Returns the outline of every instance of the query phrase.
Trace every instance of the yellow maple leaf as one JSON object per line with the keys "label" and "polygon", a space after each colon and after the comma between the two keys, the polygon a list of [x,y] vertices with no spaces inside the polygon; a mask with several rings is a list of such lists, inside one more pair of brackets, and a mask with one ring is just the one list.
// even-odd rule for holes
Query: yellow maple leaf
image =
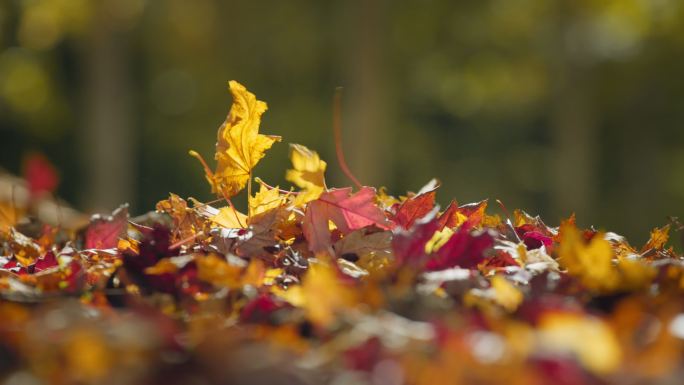
{"label": "yellow maple leaf", "polygon": [[227,263],[225,259],[219,256],[212,254],[201,256],[195,259],[197,266],[197,273],[200,280],[210,283],[216,286],[234,288],[241,286],[240,279],[243,271],[242,267]]}
{"label": "yellow maple leaf", "polygon": [[[262,114],[267,110],[267,104],[259,100],[241,84],[231,79],[229,83],[229,88],[233,97],[233,103],[226,119],[218,131],[215,157],[217,164],[215,172],[207,171],[207,179],[211,185],[213,193],[220,193],[229,198],[235,195],[244,188],[251,176],[252,170],[274,142],[282,140],[279,136],[265,135],[258,133]],[[191,155],[199,157],[195,152],[191,150]]]}
{"label": "yellow maple leaf", "polygon": [[655,228],[651,231],[649,240],[643,248],[641,252],[653,249],[658,250],[663,249],[669,238],[670,225],[669,224],[661,228]]}
{"label": "yellow maple leaf", "polygon": [[619,367],[622,357],[620,345],[614,332],[607,324],[600,319],[587,316],[580,314],[556,312],[545,314],[540,320],[538,336],[543,348],[561,353],[568,353],[578,358],[579,362],[587,369],[598,374],[606,374],[615,370]]}
{"label": "yellow maple leaf", "polygon": [[302,145],[296,144],[290,144],[290,158],[293,165],[293,169],[287,170],[285,178],[299,187],[303,190],[295,200],[295,205],[300,205],[318,198],[325,189],[325,184],[324,173],[327,166],[326,162],[320,159],[319,155],[315,152]]}
{"label": "yellow maple leaf", "polygon": [[338,313],[354,306],[356,300],[354,291],[342,284],[337,276],[336,271],[331,267],[321,264],[311,264],[304,278],[301,286],[295,286],[291,287],[285,291],[281,291],[276,288],[273,292],[293,305],[304,309],[309,319],[317,325],[326,326],[334,322]]}
{"label": "yellow maple leaf", "polygon": [[376,197],[378,205],[384,209],[389,209],[396,204],[402,203],[401,201],[395,197],[387,194],[387,187],[379,187]]}
{"label": "yellow maple leaf", "polygon": [[433,235],[431,239],[426,243],[425,248],[425,252],[428,254],[435,252],[440,248],[450,239],[454,232],[450,227],[446,227],[442,230],[436,231]]}
{"label": "yellow maple leaf", "polygon": [[210,217],[210,220],[219,225],[223,227],[230,228],[245,228],[247,224],[248,218],[246,215],[238,211],[234,208],[230,206],[226,206],[221,208],[220,208],[218,213]]}
{"label": "yellow maple leaf", "polygon": [[251,215],[257,215],[261,213],[266,212],[279,207],[284,203],[286,196],[281,194],[277,186],[271,189],[262,184],[259,191],[253,197],[249,197],[249,207]]}
{"label": "yellow maple leaf", "polygon": [[590,243],[585,242],[579,230],[573,224],[563,224],[560,231],[562,236],[558,252],[560,265],[567,270],[569,274],[579,277],[584,285],[592,289],[614,289],[619,283],[620,278],[617,270],[613,265],[612,261],[614,254],[610,242],[605,239],[603,234],[599,233],[592,237]]}
{"label": "yellow maple leaf", "polygon": [[497,275],[492,278],[491,283],[494,294],[494,300],[500,305],[508,311],[511,312],[515,311],[522,302],[524,298],[523,293],[515,286],[502,276]]}

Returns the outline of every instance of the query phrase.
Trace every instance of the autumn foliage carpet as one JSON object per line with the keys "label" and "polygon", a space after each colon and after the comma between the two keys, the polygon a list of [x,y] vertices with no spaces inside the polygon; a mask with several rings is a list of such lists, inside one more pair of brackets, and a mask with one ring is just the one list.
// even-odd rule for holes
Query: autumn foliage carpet
{"label": "autumn foliage carpet", "polygon": [[[418,191],[397,198],[354,181],[355,187],[331,188],[325,182],[326,163],[312,150],[293,143],[286,178],[297,188],[281,189],[254,176],[251,172],[270,147],[282,138],[259,133],[260,118],[268,106],[235,81],[229,83],[234,102],[224,124],[219,128],[214,168],[193,150],[190,154],[199,159],[217,201],[201,202],[172,194],[151,212],[131,219],[124,205],[108,216],[95,216],[86,224],[72,229],[29,220],[36,207],[2,202],[0,225],[0,374],[7,384],[267,384],[675,384],[684,372],[684,270],[682,257],[667,246],[670,229],[676,222],[654,229],[646,244],[638,248],[616,233],[578,228],[572,216],[555,228],[528,213],[485,201],[461,205],[454,200],[441,207],[435,202],[439,184],[435,179]],[[240,213],[230,200],[247,189],[248,211]]]}

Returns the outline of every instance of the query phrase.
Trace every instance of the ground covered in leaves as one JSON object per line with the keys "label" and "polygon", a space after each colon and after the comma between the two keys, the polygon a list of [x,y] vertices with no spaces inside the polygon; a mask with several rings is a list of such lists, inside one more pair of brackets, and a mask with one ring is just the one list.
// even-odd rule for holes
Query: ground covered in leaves
{"label": "ground covered in leaves", "polygon": [[[454,200],[441,207],[435,202],[439,183],[433,180],[417,192],[396,198],[372,187],[329,188],[325,183],[326,163],[305,146],[291,144],[292,167],[285,176],[296,187],[285,191],[251,175],[254,167],[279,137],[259,134],[259,123],[267,106],[237,82],[229,82],[234,101],[225,123],[219,129],[213,169],[194,151],[218,200],[205,203],[173,195],[157,204],[155,211],[132,219],[124,205],[108,216],[95,216],[82,226],[52,226],[31,218],[38,206],[29,199],[24,206],[8,201],[0,203],[0,374],[8,384],[426,384],[675,384],[684,372],[684,268],[682,257],[667,246],[671,228],[680,226],[675,222],[653,230],[647,244],[638,248],[616,233],[578,228],[572,216],[555,228],[528,213],[485,201],[461,205]],[[38,164],[38,177],[29,178],[32,194],[55,183],[42,175]],[[240,213],[230,200],[248,189],[248,212]]]}

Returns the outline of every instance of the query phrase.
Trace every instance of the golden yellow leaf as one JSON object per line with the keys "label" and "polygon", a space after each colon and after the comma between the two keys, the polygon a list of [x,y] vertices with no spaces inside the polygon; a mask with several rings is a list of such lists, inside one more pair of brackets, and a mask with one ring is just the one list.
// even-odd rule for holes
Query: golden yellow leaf
{"label": "golden yellow leaf", "polygon": [[24,216],[24,213],[22,212],[12,204],[7,202],[0,202],[0,232],[8,232],[11,227],[15,225],[18,219]]}
{"label": "golden yellow leaf", "polygon": [[158,261],[155,265],[148,267],[144,270],[146,274],[156,275],[169,274],[174,274],[179,270],[177,265],[172,262],[169,258],[163,258]]}
{"label": "golden yellow leaf", "polygon": [[207,179],[211,185],[213,192],[222,194],[229,198],[235,195],[244,188],[250,178],[252,170],[270,147],[282,138],[276,136],[259,134],[259,127],[262,115],[267,109],[267,104],[259,100],[241,84],[233,80],[228,83],[233,99],[233,103],[226,119],[219,129],[218,134],[215,157],[217,164],[214,174],[207,172]]}
{"label": "golden yellow leaf", "polygon": [[66,370],[70,373],[78,373],[78,376],[85,382],[97,383],[103,380],[110,370],[113,363],[113,359],[112,354],[105,341],[101,335],[91,330],[81,328],[77,328],[68,336],[64,347]]}
{"label": "golden yellow leaf", "polygon": [[494,294],[494,301],[510,312],[515,311],[522,302],[524,297],[521,291],[502,276],[497,275],[492,278],[491,283]]}
{"label": "golden yellow leaf", "polygon": [[425,248],[425,252],[428,254],[435,252],[440,248],[450,239],[454,232],[451,228],[445,227],[444,229],[435,232],[430,240],[426,243]]}
{"label": "golden yellow leaf", "polygon": [[247,224],[247,216],[238,211],[232,207],[227,206],[219,209],[218,213],[210,218],[210,220],[219,225],[228,228],[245,228]]}
{"label": "golden yellow leaf", "polygon": [[314,187],[325,187],[324,173],[327,166],[326,162],[320,159],[319,155],[315,152],[302,145],[296,144],[290,144],[290,158],[293,165],[293,169],[288,170],[286,174],[286,179],[303,189],[308,189]]}
{"label": "golden yellow leaf", "polygon": [[242,267],[229,264],[225,259],[215,255],[212,254],[196,258],[198,278],[203,281],[208,282],[216,286],[223,286],[231,288],[240,287],[241,283]]}
{"label": "golden yellow leaf", "polygon": [[649,240],[643,248],[642,251],[646,251],[652,249],[658,250],[663,249],[669,238],[670,225],[669,224],[661,228],[655,228],[651,231]]}
{"label": "golden yellow leaf", "polygon": [[264,264],[261,260],[257,259],[252,259],[245,270],[242,274],[241,281],[241,285],[249,285],[255,287],[260,287],[263,283],[266,271]]}
{"label": "golden yellow leaf", "polygon": [[317,325],[326,326],[330,324],[335,320],[337,313],[343,310],[353,308],[355,301],[355,294],[351,289],[346,287],[340,282],[334,269],[328,266],[320,264],[311,264],[304,278],[301,286],[292,287],[285,291],[279,290],[274,290],[273,292],[290,303],[295,306],[302,307],[306,312],[308,318]]}
{"label": "golden yellow leaf", "polygon": [[249,203],[251,216],[266,212],[279,207],[285,202],[286,196],[280,194],[278,187],[271,189],[262,184],[259,191],[253,197],[249,197]]}
{"label": "golden yellow leaf", "polygon": [[617,369],[623,356],[616,336],[610,327],[602,320],[581,314],[569,313],[550,313],[544,315],[540,320],[538,336],[544,350],[549,350],[574,355],[584,367],[593,372],[599,374],[609,373]]}
{"label": "golden yellow leaf", "polygon": [[560,265],[567,270],[569,274],[579,277],[584,285],[589,288],[598,290],[605,289],[614,289],[619,283],[619,275],[612,262],[614,254],[610,242],[605,239],[601,232],[592,237],[591,241],[587,244],[584,240],[579,230],[573,224],[563,224],[560,231],[562,236],[558,252]]}
{"label": "golden yellow leaf", "polygon": [[386,187],[379,187],[376,197],[378,205],[384,209],[390,209],[393,205],[401,203],[401,201],[395,197],[388,194]]}
{"label": "golden yellow leaf", "polygon": [[285,178],[299,187],[302,191],[296,198],[294,204],[298,206],[318,198],[325,189],[325,184],[324,173],[327,166],[326,162],[320,159],[319,155],[315,152],[302,145],[296,144],[290,144],[290,158],[294,168],[287,170]]}
{"label": "golden yellow leaf", "polygon": [[618,266],[621,276],[621,287],[625,289],[636,290],[648,286],[651,282],[657,272],[655,268],[638,260],[623,259],[618,262]]}

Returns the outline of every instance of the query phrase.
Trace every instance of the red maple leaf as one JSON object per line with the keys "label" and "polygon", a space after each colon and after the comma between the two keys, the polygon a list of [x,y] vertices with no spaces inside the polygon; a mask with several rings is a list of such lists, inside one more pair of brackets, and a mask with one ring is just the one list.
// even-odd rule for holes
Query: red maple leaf
{"label": "red maple leaf", "polygon": [[436,190],[439,186],[439,182],[433,179],[414,196],[406,199],[398,208],[393,218],[394,222],[406,229],[410,228],[415,221],[425,216],[432,210],[435,205],[435,200]]}
{"label": "red maple leaf", "polygon": [[375,225],[381,228],[387,228],[387,220],[383,212],[375,205],[375,189],[368,187],[364,187],[353,195],[351,188],[334,189],[324,193],[316,200],[308,204],[303,222],[303,232],[309,244],[309,249],[315,253],[331,250],[331,233],[327,222],[332,221],[341,233],[347,234],[355,230],[371,225]]}
{"label": "red maple leaf", "polygon": [[27,181],[30,194],[33,197],[45,193],[50,193],[54,191],[59,183],[59,179],[57,171],[55,168],[45,156],[39,153],[35,153],[28,155],[24,163],[24,177]]}
{"label": "red maple leaf", "polygon": [[92,218],[91,222],[86,231],[85,238],[85,249],[107,249],[116,247],[120,236],[124,235],[126,230],[128,221],[128,205],[122,205],[109,216],[103,216],[97,215]]}

